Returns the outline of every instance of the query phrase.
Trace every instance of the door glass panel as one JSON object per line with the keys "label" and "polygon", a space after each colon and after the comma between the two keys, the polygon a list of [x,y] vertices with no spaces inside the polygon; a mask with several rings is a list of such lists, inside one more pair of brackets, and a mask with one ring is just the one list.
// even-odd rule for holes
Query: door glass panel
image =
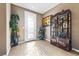
{"label": "door glass panel", "polygon": [[27,41],[36,39],[36,14],[35,14],[31,12],[25,11],[25,40]]}

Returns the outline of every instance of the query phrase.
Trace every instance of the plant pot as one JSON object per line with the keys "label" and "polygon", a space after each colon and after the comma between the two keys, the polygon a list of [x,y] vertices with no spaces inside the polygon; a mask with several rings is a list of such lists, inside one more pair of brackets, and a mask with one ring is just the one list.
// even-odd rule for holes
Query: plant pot
{"label": "plant pot", "polygon": [[11,34],[11,47],[19,45],[18,44],[18,38],[19,40],[17,33],[13,32]]}

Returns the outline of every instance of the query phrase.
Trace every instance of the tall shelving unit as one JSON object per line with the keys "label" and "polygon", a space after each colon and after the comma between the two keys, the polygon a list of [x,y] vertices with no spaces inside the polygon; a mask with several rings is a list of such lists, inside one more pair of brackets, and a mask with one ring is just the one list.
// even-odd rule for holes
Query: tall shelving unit
{"label": "tall shelving unit", "polygon": [[50,33],[45,32],[48,30],[45,28],[48,27],[50,28],[50,22],[52,18],[52,15],[49,15],[49,16],[42,18],[42,28],[44,29],[45,33],[44,32],[45,41],[46,39],[50,40],[51,39],[47,38],[49,34],[50,37]]}
{"label": "tall shelving unit", "polygon": [[71,22],[72,24],[71,19],[71,12],[68,8],[68,10],[64,10],[54,15],[53,16],[52,20],[51,21],[51,29],[50,27],[51,31],[50,29],[51,33],[51,38],[50,43],[51,43],[57,46],[66,50],[70,51],[72,48],[71,43],[72,45],[71,41],[72,37],[71,38],[72,34],[71,36],[72,32],[71,34],[72,29]]}

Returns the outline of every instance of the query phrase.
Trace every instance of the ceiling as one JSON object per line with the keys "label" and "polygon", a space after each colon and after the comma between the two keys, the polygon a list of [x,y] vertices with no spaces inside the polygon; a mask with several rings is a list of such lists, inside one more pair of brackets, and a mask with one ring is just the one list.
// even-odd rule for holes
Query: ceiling
{"label": "ceiling", "polygon": [[13,4],[27,9],[31,10],[35,12],[37,12],[41,14],[42,14],[54,7],[60,3],[13,3]]}

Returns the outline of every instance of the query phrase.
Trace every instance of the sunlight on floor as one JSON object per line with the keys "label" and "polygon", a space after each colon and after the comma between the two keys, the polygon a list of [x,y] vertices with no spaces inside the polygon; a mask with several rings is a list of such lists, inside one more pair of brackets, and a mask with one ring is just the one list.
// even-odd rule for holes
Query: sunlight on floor
{"label": "sunlight on floor", "polygon": [[[32,55],[33,55],[34,51],[31,50],[34,50],[35,42],[31,42],[33,43],[29,43],[26,45],[27,49],[27,56]],[[29,51],[29,52],[28,53],[28,51]]]}

